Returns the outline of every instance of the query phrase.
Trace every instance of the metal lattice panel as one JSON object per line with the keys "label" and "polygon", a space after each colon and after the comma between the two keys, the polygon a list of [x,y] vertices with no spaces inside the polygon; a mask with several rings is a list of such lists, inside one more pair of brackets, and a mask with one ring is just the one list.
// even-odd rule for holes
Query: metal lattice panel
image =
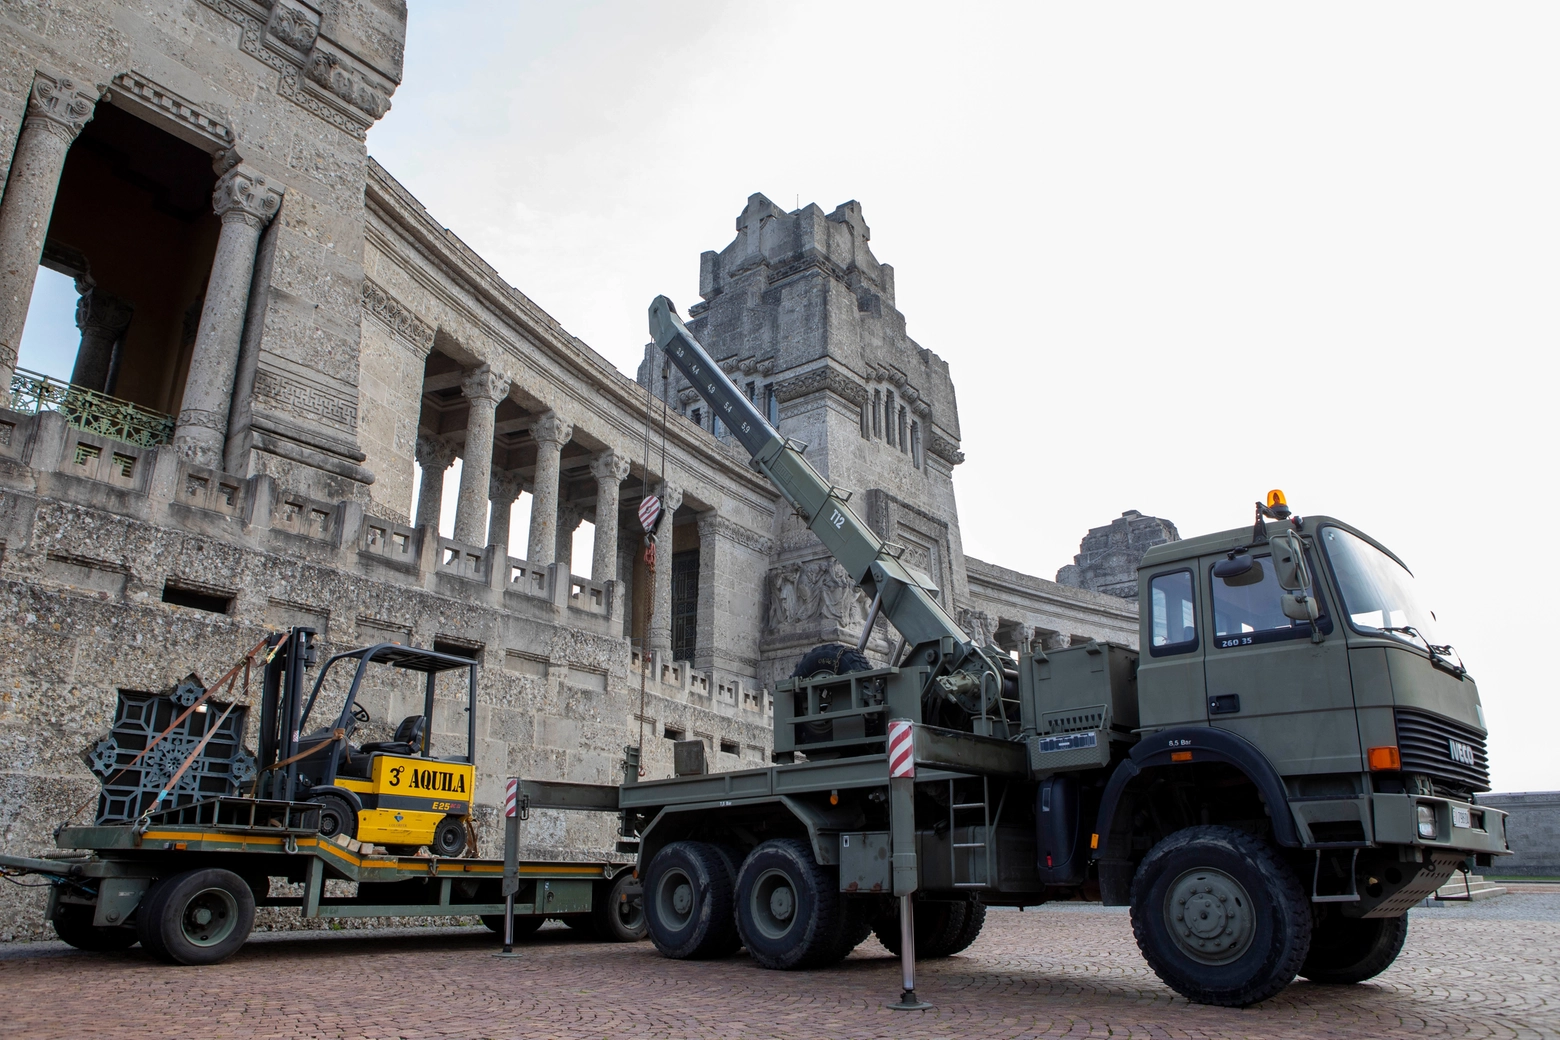
{"label": "metal lattice panel", "polygon": [[12,376],[7,405],[11,410],[32,414],[44,411],[58,411],[74,428],[143,447],[154,447],[171,442],[175,426],[175,418],[108,395],[38,373],[17,368]]}
{"label": "metal lattice panel", "polygon": [[120,690],[111,733],[84,753],[84,759],[103,784],[96,818],[99,823],[132,821],[151,808],[159,792],[170,782],[209,731],[213,736],[184,772],[162,804],[165,809],[188,805],[208,798],[239,794],[239,785],[255,776],[256,759],[243,745],[248,708],[238,705],[223,719],[229,705],[207,700],[137,761],[137,757],[204,691],[187,680],[169,696]]}

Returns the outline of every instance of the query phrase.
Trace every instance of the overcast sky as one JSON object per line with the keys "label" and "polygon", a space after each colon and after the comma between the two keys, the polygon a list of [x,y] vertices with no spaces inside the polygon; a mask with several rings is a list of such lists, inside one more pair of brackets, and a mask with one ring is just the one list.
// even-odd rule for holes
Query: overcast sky
{"label": "overcast sky", "polygon": [[1130,508],[1171,519],[1186,536],[1250,523],[1252,500],[1280,486],[1299,511],[1346,518],[1392,546],[1414,570],[1484,694],[1497,790],[1560,789],[1556,665],[1544,605],[1554,581],[1529,570],[1557,504],[1553,393],[1560,256],[1560,64],[1553,59],[1560,9],[1552,4],[1143,4],[480,2],[411,2],[404,82],[368,148],[442,221],[575,334],[630,374],[642,353],[648,300],[666,292],[685,310],[696,299],[699,252],[726,246],[748,194],[762,192],[784,207],[861,201],[878,259],[893,264],[910,335],[952,364],[967,462],[954,475],[968,554],[1051,578],[1087,531]]}
{"label": "overcast sky", "polygon": [[967,462],[955,472],[966,552],[1050,578],[1088,530],[1131,508],[1173,520],[1185,536],[1250,523],[1252,500],[1281,486],[1299,511],[1347,518],[1392,546],[1413,567],[1484,694],[1497,789],[1560,789],[1556,663],[1545,603],[1556,583],[1523,563],[1557,507],[1553,392],[1560,264],[1559,8],[1551,5],[874,4],[835,3],[411,3],[405,79],[369,148],[427,207],[528,295],[627,373],[641,357],[648,300],[664,291],[685,309],[697,298],[698,253],[727,245],[747,195],[760,191],[785,207],[861,201],[878,258],[893,265],[910,335],[952,364]]}

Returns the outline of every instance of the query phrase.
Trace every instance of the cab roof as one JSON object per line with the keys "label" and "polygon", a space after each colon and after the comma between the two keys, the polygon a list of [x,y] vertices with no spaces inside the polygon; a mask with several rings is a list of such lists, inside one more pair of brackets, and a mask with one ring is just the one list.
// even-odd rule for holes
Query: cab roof
{"label": "cab roof", "polygon": [[[1155,545],[1146,552],[1140,565],[1141,570],[1172,562],[1179,562],[1207,555],[1228,553],[1232,549],[1251,545],[1253,527],[1249,525],[1238,528]],[[1325,515],[1312,515],[1303,518],[1302,534],[1313,534],[1325,525],[1335,526],[1354,534],[1377,548],[1408,570],[1407,565],[1388,548],[1370,536],[1347,523]],[[1267,521],[1264,526],[1270,539],[1289,526],[1290,521]]]}

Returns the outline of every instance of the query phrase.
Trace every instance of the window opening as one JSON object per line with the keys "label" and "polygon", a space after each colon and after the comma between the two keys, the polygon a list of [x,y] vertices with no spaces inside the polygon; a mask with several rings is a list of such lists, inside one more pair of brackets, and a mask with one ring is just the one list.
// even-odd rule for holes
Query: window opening
{"label": "window opening", "polygon": [[1195,600],[1192,574],[1188,569],[1154,576],[1150,583],[1151,615],[1150,636],[1151,640],[1150,653],[1155,657],[1193,651],[1197,646]]}
{"label": "window opening", "polygon": [[882,394],[880,390],[874,389],[872,399],[872,411],[871,420],[873,437],[881,437],[882,425],[881,418]]}
{"label": "window opening", "polygon": [[766,413],[769,423],[773,426],[778,426],[779,420],[778,399],[771,383],[766,389]]}
{"label": "window opening", "polygon": [[[1270,554],[1253,558],[1251,570],[1244,574],[1226,578],[1212,577],[1215,646],[1224,649],[1311,635],[1310,622],[1297,622],[1283,614],[1282,595]],[[1330,624],[1323,624],[1322,631],[1330,631]]]}
{"label": "window opening", "polygon": [[898,422],[897,435],[898,445],[901,453],[906,453],[908,449],[907,440],[907,410],[904,406],[900,406],[898,413]]}
{"label": "window opening", "polygon": [[887,391],[885,397],[885,420],[884,431],[886,444],[894,445],[894,432],[893,428],[894,420],[895,401],[893,391]]}
{"label": "window opening", "polygon": [[735,756],[740,754],[740,744],[734,741],[720,740],[720,749],[721,753]]}
{"label": "window opening", "polygon": [[699,549],[692,549],[674,553],[672,557],[672,589],[671,632],[673,660],[692,661],[697,641],[697,625]]}
{"label": "window opening", "polygon": [[220,614],[229,614],[233,601],[231,597],[201,592],[172,584],[165,584],[161,599],[164,603]]}
{"label": "window opening", "polygon": [[912,464],[919,469],[922,465],[922,455],[921,428],[919,422],[913,420],[910,427]]}
{"label": "window opening", "polygon": [[665,740],[680,741],[685,739],[685,731],[671,726],[666,726],[663,732]]}

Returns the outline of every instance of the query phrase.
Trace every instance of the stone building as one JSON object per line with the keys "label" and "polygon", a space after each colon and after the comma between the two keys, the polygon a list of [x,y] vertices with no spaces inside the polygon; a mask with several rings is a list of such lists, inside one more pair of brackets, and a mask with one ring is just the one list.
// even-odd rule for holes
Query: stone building
{"label": "stone building", "polygon": [[[624,745],[643,742],[650,775],[670,774],[671,738],[704,738],[713,769],[767,762],[771,686],[811,644],[860,635],[862,598],[685,389],[664,379],[654,356],[630,380],[492,270],[365,153],[365,132],[387,110],[400,77],[406,13],[397,0],[189,0],[167,5],[59,0],[0,11],[0,387],[0,628],[0,843],[9,850],[43,850],[56,823],[89,812],[96,786],[79,755],[108,728],[118,690],[163,690],[192,670],[214,678],[269,629],[313,625],[330,649],[398,639],[479,658],[477,807],[486,833],[506,774],[616,783]],[[1136,642],[1136,604],[965,557],[950,474],[963,457],[949,363],[907,338],[890,267],[875,260],[859,204],[785,212],[756,194],[739,216],[734,242],[701,258],[701,299],[688,315],[712,352],[884,536],[905,546],[971,632],[1011,650],[1088,638]],[[69,385],[16,370],[18,346],[39,265],[75,278],[80,342]],[[579,855],[611,846],[603,822],[539,814],[527,828],[528,855]],[[44,934],[37,893],[0,889],[0,937]],[[666,503],[657,568],[645,567],[633,508],[648,488]],[[366,691],[370,740],[416,708],[389,685]],[[664,455],[642,453],[647,388],[669,402]],[[510,555],[512,505],[522,492],[532,499],[523,557]],[[452,538],[440,536],[442,486],[461,459]],[[572,559],[573,531],[586,519],[596,527],[592,559]],[[455,709],[432,719],[436,740],[465,732]],[[886,623],[868,645],[882,659],[896,638]]]}

